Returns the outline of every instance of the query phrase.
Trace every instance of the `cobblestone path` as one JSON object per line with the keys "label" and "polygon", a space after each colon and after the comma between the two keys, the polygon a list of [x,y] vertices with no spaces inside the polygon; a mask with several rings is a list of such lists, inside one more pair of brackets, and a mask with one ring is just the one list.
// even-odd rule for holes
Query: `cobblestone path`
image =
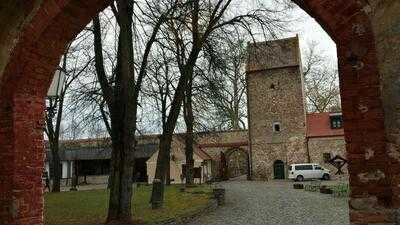
{"label": "cobblestone path", "polygon": [[300,190],[296,190],[292,188],[293,182],[267,182],[234,181],[222,184],[226,189],[226,205],[190,223],[190,225],[349,225],[347,198],[333,198],[332,196]]}

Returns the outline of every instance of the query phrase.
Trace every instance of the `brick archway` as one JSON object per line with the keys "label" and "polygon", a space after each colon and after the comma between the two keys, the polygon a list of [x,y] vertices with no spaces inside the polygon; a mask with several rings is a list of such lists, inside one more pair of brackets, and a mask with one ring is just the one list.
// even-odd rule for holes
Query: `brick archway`
{"label": "brick archway", "polygon": [[3,72],[0,76],[0,225],[43,225],[43,203],[41,177],[44,161],[43,128],[44,124],[43,120],[44,98],[51,81],[52,75],[68,42],[89,23],[92,17],[107,6],[110,1],[106,0],[46,0],[42,1],[23,1],[19,5],[24,11],[21,16],[25,19],[20,23],[21,29],[14,39],[18,38]]}
{"label": "brick archway", "polygon": [[346,146],[346,155],[349,162],[349,170],[351,191],[350,208],[350,219],[352,224],[399,223],[397,208],[400,203],[397,193],[399,189],[395,171],[399,169],[399,161],[390,157],[386,150],[384,116],[381,88],[375,37],[371,21],[373,6],[367,1],[330,1],[316,0],[310,1],[294,0],[297,4],[314,17],[333,39],[337,45],[339,68],[339,75],[344,123]]}
{"label": "brick archway", "polygon": [[[7,49],[5,56],[0,59],[0,225],[41,225],[43,218],[43,207],[42,190],[40,177],[43,165],[43,153],[42,114],[44,102],[43,98],[50,83],[52,74],[67,43],[89,22],[93,15],[107,6],[111,0],[51,0],[35,1],[8,1],[10,5],[18,3],[19,20],[19,26],[9,37],[0,39],[0,46]],[[399,161],[389,157],[385,149],[385,128],[375,39],[369,14],[372,9],[367,0],[293,0],[317,20],[336,42],[338,49],[340,81],[347,148],[347,157],[349,161],[350,184],[352,189],[350,205],[351,222],[358,225],[376,223],[395,224],[398,218],[396,209],[400,204],[398,194],[400,190],[398,186],[400,179],[396,174],[399,167]]]}

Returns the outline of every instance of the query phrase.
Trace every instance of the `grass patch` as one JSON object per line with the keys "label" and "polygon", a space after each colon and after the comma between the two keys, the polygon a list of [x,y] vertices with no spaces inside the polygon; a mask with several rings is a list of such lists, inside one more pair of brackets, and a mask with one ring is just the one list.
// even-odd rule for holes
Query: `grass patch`
{"label": "grass patch", "polygon": [[[108,203],[109,191],[105,190],[93,190],[89,191],[68,192],[56,193],[45,193],[45,206],[44,215],[45,225],[100,225],[104,223],[106,218]],[[166,187],[166,197],[163,209],[156,210],[152,210],[149,201],[151,193],[151,186],[142,186],[136,189],[133,198],[133,205],[132,209],[135,217],[143,219],[148,224],[154,224],[158,222],[193,213],[205,207],[209,202],[212,190],[207,186],[198,186],[184,192],[180,192],[179,186],[173,185]]]}

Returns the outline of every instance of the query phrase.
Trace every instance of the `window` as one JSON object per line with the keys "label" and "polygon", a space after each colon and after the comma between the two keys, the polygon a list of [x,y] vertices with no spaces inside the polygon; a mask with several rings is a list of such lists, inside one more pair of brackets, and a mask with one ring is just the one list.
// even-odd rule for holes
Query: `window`
{"label": "window", "polygon": [[329,162],[331,158],[331,153],[323,153],[323,159],[325,163]]}
{"label": "window", "polygon": [[313,170],[313,166],[311,165],[297,165],[296,167],[295,165],[295,170]]}
{"label": "window", "polygon": [[322,167],[320,166],[315,166],[314,169],[317,170],[322,170]]}
{"label": "window", "polygon": [[330,118],[331,125],[331,129],[338,129],[342,128],[343,121],[342,120],[342,116],[341,114],[339,115],[331,115]]}
{"label": "window", "polygon": [[274,122],[273,125],[273,131],[276,132],[280,132],[281,130],[281,124],[278,122]]}

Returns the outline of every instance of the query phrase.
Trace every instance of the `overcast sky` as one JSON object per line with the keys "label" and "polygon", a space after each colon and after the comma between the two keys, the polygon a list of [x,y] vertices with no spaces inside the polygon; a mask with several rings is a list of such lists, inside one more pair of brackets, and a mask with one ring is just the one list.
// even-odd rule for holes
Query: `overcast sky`
{"label": "overcast sky", "polygon": [[299,20],[293,23],[291,28],[293,32],[287,36],[294,36],[299,33],[301,49],[303,50],[307,48],[307,44],[314,41],[319,43],[318,47],[331,61],[332,65],[337,66],[337,58],[336,45],[330,37],[315,20],[300,8],[296,6],[296,7],[291,13],[294,18],[298,18]]}
{"label": "overcast sky", "polygon": [[[318,42],[318,50],[323,52],[326,57],[330,59],[331,65],[329,66],[337,67],[336,45],[325,31],[321,27],[316,21],[301,9],[297,5],[294,9],[289,12],[288,19],[295,21],[289,24],[288,24],[290,32],[284,34],[282,38],[292,37],[298,34],[300,39],[300,47],[303,53],[307,48],[308,44],[312,42]],[[237,0],[233,2],[234,6],[232,7],[236,10],[245,9],[243,8],[251,7],[248,1]],[[284,0],[253,0],[249,2],[254,1],[260,3],[270,6],[272,2],[277,1],[286,1]],[[258,41],[264,41],[263,39]],[[114,43],[112,40],[110,43]]]}
{"label": "overcast sky", "polygon": [[[268,8],[279,11],[283,9],[284,13],[280,16],[282,20],[293,21],[287,24],[288,28],[290,31],[282,36],[282,38],[293,37],[298,33],[300,40],[300,47],[302,51],[306,50],[309,43],[314,42],[318,42],[318,50],[324,54],[330,61],[332,66],[337,67],[336,45],[330,37],[315,20],[299,7],[296,4],[292,3],[293,9],[287,10],[287,2],[291,2],[288,0],[253,0],[243,1],[237,0],[232,3],[231,7],[235,10],[243,11],[244,14],[248,10],[253,10],[259,6],[260,4],[265,6]],[[257,41],[265,41],[258,38],[257,37]]]}

